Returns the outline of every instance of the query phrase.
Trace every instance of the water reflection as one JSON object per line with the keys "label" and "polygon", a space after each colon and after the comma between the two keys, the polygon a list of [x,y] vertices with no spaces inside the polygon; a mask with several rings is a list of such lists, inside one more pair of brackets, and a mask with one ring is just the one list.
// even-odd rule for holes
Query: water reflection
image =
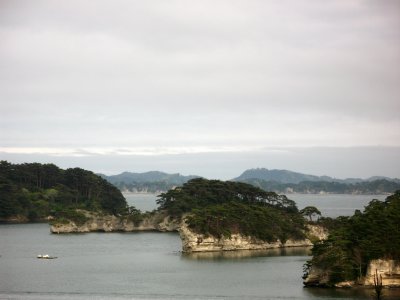
{"label": "water reflection", "polygon": [[285,256],[309,256],[311,253],[311,247],[295,247],[291,248],[281,248],[262,250],[247,250],[225,251],[201,252],[187,253],[183,253],[182,256],[183,259],[199,260],[211,260],[234,259],[242,259],[254,257],[262,257]]}
{"label": "water reflection", "polygon": [[[309,299],[314,297],[318,299],[322,299],[329,298],[338,299],[342,298],[347,299],[376,299],[373,297],[374,293],[373,288],[366,288],[361,287],[357,288],[353,288],[347,289],[339,288],[335,289],[327,288],[304,288],[305,293],[309,295]],[[385,300],[396,300],[400,299],[400,288],[393,288],[391,289],[384,289],[383,294]]]}

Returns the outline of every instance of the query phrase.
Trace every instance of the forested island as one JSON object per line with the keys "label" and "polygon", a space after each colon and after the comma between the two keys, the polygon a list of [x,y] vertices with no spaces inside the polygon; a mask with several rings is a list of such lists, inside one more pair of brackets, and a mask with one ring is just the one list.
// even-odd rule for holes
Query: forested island
{"label": "forested island", "polygon": [[254,237],[269,242],[274,242],[279,239],[284,242],[289,239],[304,239],[305,222],[303,217],[299,212],[294,201],[290,200],[284,195],[279,195],[273,192],[267,192],[248,184],[237,182],[225,182],[217,180],[208,180],[200,178],[191,180],[182,186],[161,194],[157,202],[160,210],[165,210],[171,217],[180,218],[185,215],[188,227],[197,233],[218,238],[229,237],[233,234],[240,234]]}
{"label": "forested island", "polygon": [[363,213],[357,210],[352,217],[322,218],[313,222],[310,217],[314,213],[318,214],[318,208],[311,207],[299,211],[294,201],[290,200],[287,196],[264,190],[247,183],[194,178],[183,184],[159,195],[157,202],[159,206],[157,210],[147,213],[143,213],[133,207],[129,207],[120,190],[93,172],[77,168],[63,170],[52,164],[40,164],[36,163],[14,164],[4,161],[0,161],[0,219],[4,222],[49,221],[52,233],[61,233],[101,231],[141,231],[146,230],[169,231],[178,231],[181,237],[183,252],[249,250],[305,246],[313,246],[312,253],[313,257],[305,266],[304,283],[308,286],[352,286],[356,284],[369,285],[373,284],[372,269],[378,269],[383,278],[383,285],[392,286],[400,286],[400,191],[396,191],[384,201],[372,200]]}
{"label": "forested island", "polygon": [[308,286],[321,286],[328,287],[341,285],[350,286],[361,284],[372,285],[375,269],[383,278],[383,284],[390,286],[400,286],[400,191],[396,191],[393,195],[387,197],[385,201],[372,200],[362,213],[358,209],[352,217],[342,217],[332,220],[323,220],[322,225],[329,228],[330,233],[327,239],[316,243],[312,250],[313,257],[305,266],[304,283]]}
{"label": "forested island", "polygon": [[153,212],[144,214],[136,210],[130,209],[130,215],[120,214],[112,216],[100,215],[94,212],[83,212],[88,219],[84,224],[52,222],[51,231],[57,233],[103,231],[136,231],[147,230],[170,231],[180,231],[183,243],[182,247],[184,252],[250,249],[263,249],[294,246],[310,246],[311,242],[308,238],[309,230],[303,216],[298,210],[294,201],[290,200],[285,195],[279,195],[273,192],[267,192],[246,183],[202,179],[197,177],[180,186],[160,195],[158,200],[159,208]]}
{"label": "forested island", "polygon": [[[274,242],[278,240],[284,243],[289,239],[305,239],[305,223],[294,202],[283,195],[264,191],[249,184],[237,182],[227,182],[197,178],[160,195],[158,202],[160,208],[150,214],[144,214],[133,207],[129,207],[120,191],[104,179],[90,171],[74,168],[63,170],[52,164],[27,163],[23,164],[12,164],[5,161],[0,161],[0,217],[2,221],[49,221],[58,232],[65,230],[89,231],[94,230],[159,230],[162,222],[174,224],[170,226],[171,230],[178,230],[178,224],[185,220],[190,229],[197,233],[218,238],[229,237],[233,234],[240,234],[254,237],[267,242]],[[108,220],[109,227],[103,227],[104,220]],[[96,227],[90,225],[96,218]],[[170,225],[164,225],[165,229]],[[69,227],[72,223],[74,228]]]}
{"label": "forested island", "polygon": [[49,219],[62,221],[67,219],[82,223],[86,220],[86,216],[76,209],[101,212],[108,214],[123,214],[129,211],[125,198],[117,188],[92,172],[79,168],[61,169],[53,164],[28,163],[20,164],[12,164],[6,161],[0,161],[0,221],[9,222],[45,221]]}

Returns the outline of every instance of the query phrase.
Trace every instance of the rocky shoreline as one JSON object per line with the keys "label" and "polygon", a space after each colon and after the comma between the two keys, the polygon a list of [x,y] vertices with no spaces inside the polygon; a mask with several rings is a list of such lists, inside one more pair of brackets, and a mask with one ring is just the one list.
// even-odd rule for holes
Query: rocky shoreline
{"label": "rocky shoreline", "polygon": [[[136,223],[129,219],[110,215],[106,215],[84,211],[84,213],[88,220],[82,224],[78,225],[71,221],[67,223],[55,223],[51,224],[50,229],[51,233],[56,234],[99,232],[124,232],[147,231],[172,232],[179,232],[182,243],[182,253],[198,253],[249,250],[256,250],[279,249],[298,247],[311,247],[314,242],[326,239],[328,234],[326,230],[320,226],[316,225],[307,225],[306,239],[300,240],[288,240],[284,242],[277,240],[273,242],[268,242],[249,236],[238,234],[233,234],[229,237],[216,237],[197,233],[190,229],[187,225],[184,217],[180,220],[172,218],[164,213],[160,212],[156,213],[145,218],[140,222]],[[400,262],[392,260],[374,260],[370,262],[366,276],[357,282],[353,281],[340,282],[334,287],[342,288],[358,286],[373,286],[373,276],[377,270],[378,275],[382,275],[382,282],[384,287],[400,287]],[[329,274],[326,274],[321,270],[312,267],[303,284],[308,287],[326,287],[329,280]]]}
{"label": "rocky shoreline", "polygon": [[[367,268],[367,272],[365,276],[356,281],[347,281],[336,283],[334,287],[341,288],[349,288],[357,286],[363,286],[370,287],[374,286],[374,275],[382,276],[382,286],[390,288],[400,288],[400,261],[396,260],[382,259],[379,259],[370,261]],[[305,286],[310,287],[329,287],[329,274],[320,269],[316,268],[311,268],[310,272],[303,282]]]}
{"label": "rocky shoreline", "polygon": [[81,211],[88,220],[82,224],[77,224],[72,221],[65,223],[61,223],[53,222],[50,227],[51,232],[57,234],[73,233],[104,232],[115,232],[120,231],[124,232],[147,231],[153,231],[168,232],[175,231],[179,232],[182,242],[182,252],[189,252],[229,251],[240,250],[259,250],[292,247],[307,247],[313,245],[312,240],[318,240],[325,239],[327,235],[326,231],[318,226],[312,225],[307,226],[307,234],[308,238],[301,240],[288,240],[284,242],[277,240],[273,242],[268,242],[249,236],[238,234],[233,234],[229,237],[217,237],[196,233],[189,228],[186,223],[184,217],[180,220],[172,218],[164,213],[160,212],[151,215],[136,223],[128,218],[119,217],[112,215],[106,215],[85,211]]}
{"label": "rocky shoreline", "polygon": [[[179,231],[182,242],[182,251],[187,253],[196,252],[230,251],[243,250],[260,250],[295,247],[311,247],[313,244],[309,238],[298,240],[294,240],[290,239],[284,242],[277,240],[273,242],[267,242],[253,237],[240,234],[233,234],[229,237],[215,237],[210,235],[206,235],[193,232],[187,225],[186,222],[182,222]],[[312,235],[314,239],[326,238],[325,234],[319,237],[315,235],[318,230],[314,228],[318,226],[312,226],[312,229],[308,229],[308,233],[313,232]]]}
{"label": "rocky shoreline", "polygon": [[162,232],[169,231],[177,231],[180,225],[180,222],[162,213],[157,213],[145,218],[141,222],[136,222],[128,218],[113,216],[115,215],[107,215],[85,211],[79,211],[83,213],[88,220],[82,224],[77,224],[72,221],[68,221],[67,223],[59,223],[55,222],[51,223],[50,228],[51,233],[61,234],[70,233],[106,232],[120,232],[149,231],[158,231]]}

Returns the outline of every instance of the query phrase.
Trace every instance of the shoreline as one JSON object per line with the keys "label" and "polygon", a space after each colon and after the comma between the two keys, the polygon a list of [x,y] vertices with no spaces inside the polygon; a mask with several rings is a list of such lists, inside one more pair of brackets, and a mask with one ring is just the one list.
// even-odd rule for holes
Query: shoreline
{"label": "shoreline", "polygon": [[[272,191],[280,194],[289,195],[318,195],[322,196],[327,195],[339,195],[360,196],[386,196],[394,194],[392,193],[338,193],[328,192],[310,193],[290,192],[291,193],[278,191]],[[126,191],[122,191],[120,192],[124,195],[152,195],[157,196],[161,193],[164,193],[168,191],[160,191],[155,193],[147,192],[136,192]]]}

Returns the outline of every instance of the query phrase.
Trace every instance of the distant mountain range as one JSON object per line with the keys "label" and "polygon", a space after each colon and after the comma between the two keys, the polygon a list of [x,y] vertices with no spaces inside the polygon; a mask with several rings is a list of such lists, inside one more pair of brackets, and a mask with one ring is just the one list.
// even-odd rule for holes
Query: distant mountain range
{"label": "distant mountain range", "polygon": [[[400,179],[391,178],[380,176],[376,176],[365,179],[357,178],[338,179],[327,176],[318,176],[300,173],[287,170],[269,170],[265,168],[257,168],[244,171],[240,176],[230,180],[235,181],[245,182],[261,188],[268,191],[273,191],[279,193],[328,193],[351,194],[371,194],[392,193],[400,188]],[[195,175],[185,176],[178,173],[174,174],[170,174],[158,171],[149,171],[151,172],[140,173],[124,172],[117,175],[107,176],[103,174],[98,174],[124,192],[159,193],[184,184],[191,179],[201,177]]]}
{"label": "distant mountain range", "polygon": [[326,193],[349,194],[381,194],[392,193],[400,188],[400,180],[381,176],[375,176],[365,179],[358,178],[338,179],[327,176],[318,176],[299,173],[286,170],[269,170],[261,167],[257,169],[248,169],[238,177],[231,180],[235,181],[239,181],[251,184],[265,190],[288,194],[293,193],[307,193],[311,194]]}
{"label": "distant mountain range", "polygon": [[243,172],[239,177],[232,179],[234,181],[245,181],[251,179],[258,179],[266,181],[272,181],[280,183],[290,183],[297,184],[301,182],[307,181],[312,182],[332,182],[350,184],[365,182],[371,182],[377,180],[385,180],[400,183],[400,179],[395,179],[387,177],[381,176],[374,176],[366,179],[356,178],[339,179],[326,176],[318,176],[305,174],[286,170],[279,170],[277,169],[269,170],[265,168],[258,168],[254,169],[249,169]]}

